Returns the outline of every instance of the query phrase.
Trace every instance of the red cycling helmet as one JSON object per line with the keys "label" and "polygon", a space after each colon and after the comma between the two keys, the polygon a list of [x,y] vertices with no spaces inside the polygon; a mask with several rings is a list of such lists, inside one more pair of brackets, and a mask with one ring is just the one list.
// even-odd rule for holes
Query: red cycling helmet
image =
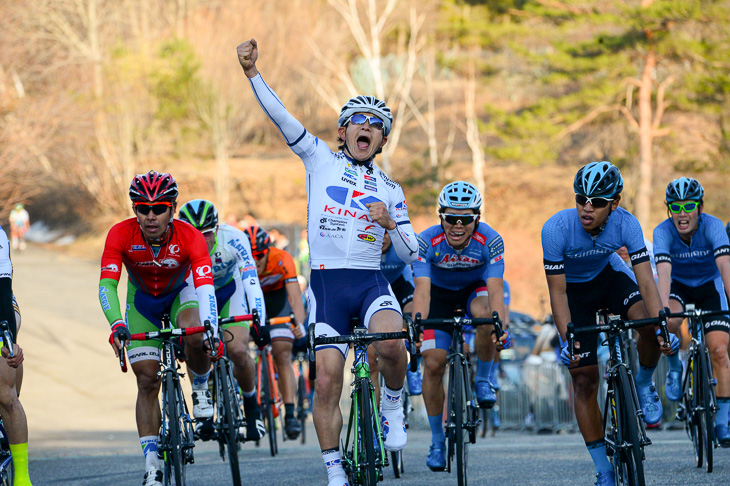
{"label": "red cycling helmet", "polygon": [[170,202],[176,202],[178,194],[178,188],[175,179],[168,173],[161,173],[151,170],[145,174],[139,174],[135,176],[130,186],[129,195],[133,203]]}

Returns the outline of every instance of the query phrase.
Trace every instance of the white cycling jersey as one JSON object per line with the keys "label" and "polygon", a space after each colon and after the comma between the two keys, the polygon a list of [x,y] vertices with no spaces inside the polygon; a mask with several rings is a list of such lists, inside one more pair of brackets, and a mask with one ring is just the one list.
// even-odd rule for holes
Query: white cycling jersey
{"label": "white cycling jersey", "polygon": [[418,244],[408,216],[406,201],[401,187],[371,163],[367,167],[356,163],[342,152],[333,152],[326,144],[306,130],[300,122],[290,115],[272,89],[258,76],[249,79],[255,96],[264,111],[279,129],[292,151],[301,158],[306,168],[308,203],[308,240],[310,251],[310,265],[312,269],[359,269],[380,270],[381,250],[385,229],[369,219],[369,210],[365,204],[380,201],[384,203],[391,217],[396,222],[396,228],[389,232],[398,257],[406,263],[412,263],[418,257]]}
{"label": "white cycling jersey", "polygon": [[239,294],[232,297],[229,312],[231,316],[246,314],[252,309],[256,308],[263,323],[266,319],[266,315],[263,292],[258,278],[249,240],[245,233],[229,225],[222,224],[217,227],[216,244],[211,252],[211,258],[213,265],[214,284],[217,291],[234,280],[237,293],[240,289],[244,292],[248,307]]}

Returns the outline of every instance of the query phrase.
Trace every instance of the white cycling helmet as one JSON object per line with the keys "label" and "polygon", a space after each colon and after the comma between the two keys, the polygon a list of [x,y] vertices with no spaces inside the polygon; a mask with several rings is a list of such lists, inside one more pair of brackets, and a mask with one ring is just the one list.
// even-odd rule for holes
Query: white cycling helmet
{"label": "white cycling helmet", "polygon": [[383,120],[384,124],[384,136],[388,136],[392,127],[393,119],[391,111],[383,101],[373,96],[367,96],[361,95],[350,99],[342,108],[338,120],[338,124],[341,128],[346,125],[351,116],[357,113],[369,113],[375,115]]}
{"label": "white cycling helmet", "polygon": [[464,181],[456,181],[446,185],[442,190],[438,199],[438,204],[440,208],[464,209],[474,209],[479,210],[482,203],[482,198],[477,188],[473,185]]}

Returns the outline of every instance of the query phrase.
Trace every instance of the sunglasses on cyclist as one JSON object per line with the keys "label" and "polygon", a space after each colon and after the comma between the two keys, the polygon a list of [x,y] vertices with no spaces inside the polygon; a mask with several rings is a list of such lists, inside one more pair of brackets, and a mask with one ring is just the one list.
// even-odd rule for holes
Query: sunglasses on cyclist
{"label": "sunglasses on cyclist", "polygon": [[440,215],[442,219],[446,222],[451,225],[456,225],[460,224],[466,226],[470,224],[475,221],[478,216],[474,214],[468,215],[453,214],[441,213]]}
{"label": "sunglasses on cyclist", "polygon": [[252,252],[252,254],[255,260],[259,260],[263,258],[268,252],[268,250],[264,250],[262,251],[256,251]]}
{"label": "sunglasses on cyclist", "polygon": [[212,237],[214,237],[216,232],[216,229],[218,228],[211,228],[201,231],[201,232],[205,238]]}
{"label": "sunglasses on cyclist", "polygon": [[135,210],[139,213],[146,216],[152,211],[156,215],[161,215],[165,213],[167,209],[172,207],[171,203],[166,203],[157,203],[151,204],[139,203],[135,204]]}
{"label": "sunglasses on cyclist", "polygon": [[584,206],[589,203],[596,209],[605,208],[615,200],[601,197],[595,197],[591,198],[583,195],[577,194],[576,193],[575,198],[576,203],[582,206]]}
{"label": "sunglasses on cyclist", "polygon": [[363,125],[366,121],[369,122],[370,127],[382,130],[384,127],[384,122],[379,118],[374,116],[370,116],[362,114],[353,114],[348,121],[348,123],[352,123],[356,125]]}
{"label": "sunglasses on cyclist", "polygon": [[677,214],[683,210],[687,213],[693,212],[700,204],[696,201],[687,201],[689,202],[681,203],[674,202],[667,204],[671,212]]}

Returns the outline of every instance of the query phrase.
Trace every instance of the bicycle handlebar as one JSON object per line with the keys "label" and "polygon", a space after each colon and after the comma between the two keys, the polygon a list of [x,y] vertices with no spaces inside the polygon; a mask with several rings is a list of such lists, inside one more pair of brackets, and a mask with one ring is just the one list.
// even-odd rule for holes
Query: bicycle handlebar
{"label": "bicycle handlebar", "polygon": [[730,310],[717,310],[707,311],[699,309],[694,310],[687,310],[683,312],[673,313],[668,313],[667,316],[669,318],[675,318],[680,317],[684,318],[697,317],[713,316],[726,315],[730,315]]}
{"label": "bicycle handlebar", "polygon": [[[220,325],[239,322],[253,322],[260,323],[260,318],[257,311],[255,310],[250,314],[228,317],[219,319],[218,323]],[[289,316],[275,317],[270,318],[263,322],[266,325],[272,325],[292,323],[295,323],[294,315],[290,314]]]}
{"label": "bicycle handlebar", "polygon": [[2,321],[0,324],[0,329],[2,332],[3,341],[4,345],[8,348],[9,352],[9,357],[11,358],[15,357],[14,347],[14,343],[9,329],[9,325],[7,321]]}
{"label": "bicycle handlebar", "polygon": [[420,313],[416,313],[414,324],[419,332],[425,324],[430,327],[452,328],[457,327],[472,326],[476,327],[484,325],[493,325],[495,329],[491,332],[496,335],[498,341],[504,333],[501,320],[497,311],[494,311],[491,318],[468,318],[460,316],[455,316],[451,318],[436,318],[422,319]]}

